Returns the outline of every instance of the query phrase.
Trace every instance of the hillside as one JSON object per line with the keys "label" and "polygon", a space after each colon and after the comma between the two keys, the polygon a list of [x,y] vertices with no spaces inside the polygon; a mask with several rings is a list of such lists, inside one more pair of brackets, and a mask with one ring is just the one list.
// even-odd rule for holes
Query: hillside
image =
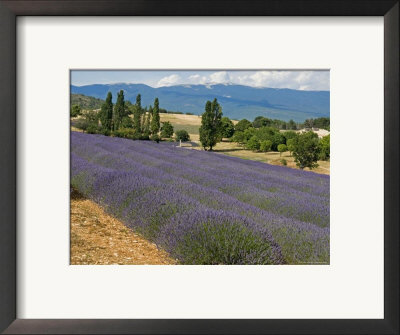
{"label": "hillside", "polygon": [[301,122],[308,118],[315,118],[330,115],[330,91],[307,91],[287,89],[263,88],[229,84],[189,85],[181,85],[155,88],[142,84],[94,84],[96,85],[78,86],[71,85],[71,93],[89,96],[101,99],[106,97],[107,92],[112,92],[114,100],[118,91],[124,90],[126,100],[134,103],[137,95],[141,93],[143,106],[153,104],[155,97],[160,99],[160,107],[170,110],[193,113],[199,115],[203,114],[205,101],[217,98],[223,108],[224,115],[232,119],[241,119],[245,118],[252,120],[257,116],[263,116],[274,119],[288,120],[292,119],[297,122]]}
{"label": "hillside", "polygon": [[329,176],[251,161],[210,152],[178,148],[175,143],[157,143],[150,141],[140,141],[71,132],[71,186],[92,201],[100,203],[108,214],[119,220],[126,226],[152,242],[182,264],[239,264],[329,264],[330,201],[329,196],[330,183]]}
{"label": "hillside", "polygon": [[82,94],[71,94],[71,105],[78,105],[82,108],[80,109],[88,110],[97,109],[101,108],[101,105],[106,101],[91,96],[87,96]]}

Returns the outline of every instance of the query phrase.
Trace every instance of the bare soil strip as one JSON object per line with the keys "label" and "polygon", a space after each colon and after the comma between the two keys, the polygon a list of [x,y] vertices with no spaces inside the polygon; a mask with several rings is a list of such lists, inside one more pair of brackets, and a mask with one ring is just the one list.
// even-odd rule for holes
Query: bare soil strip
{"label": "bare soil strip", "polygon": [[150,242],[126,227],[123,223],[109,215],[98,205],[92,201],[82,197],[80,194],[74,191],[71,196],[71,226],[70,265],[100,265],[113,264],[136,265],[160,265],[177,264],[177,261],[173,259],[164,251],[159,249],[154,243]]}

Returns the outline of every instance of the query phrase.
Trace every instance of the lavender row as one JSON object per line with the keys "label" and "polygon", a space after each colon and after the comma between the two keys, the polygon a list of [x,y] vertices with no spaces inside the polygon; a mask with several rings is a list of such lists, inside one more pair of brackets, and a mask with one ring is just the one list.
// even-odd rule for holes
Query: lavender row
{"label": "lavender row", "polygon": [[320,262],[329,262],[329,177],[307,172],[272,166],[261,163],[242,160],[217,154],[177,148],[171,144],[160,144],[76,133],[71,134],[71,184],[87,196],[100,203],[111,213],[119,218],[132,228],[140,231],[146,236],[160,244],[183,263],[213,264],[270,264]]}

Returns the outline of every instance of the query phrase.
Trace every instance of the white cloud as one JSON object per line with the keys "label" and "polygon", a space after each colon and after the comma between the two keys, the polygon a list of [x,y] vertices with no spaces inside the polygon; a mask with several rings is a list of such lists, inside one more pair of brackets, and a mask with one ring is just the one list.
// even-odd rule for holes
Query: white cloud
{"label": "white cloud", "polygon": [[230,75],[225,71],[220,71],[222,72],[217,72],[213,73],[209,76],[210,78],[210,82],[215,83],[226,83],[230,81]]}
{"label": "white cloud", "polygon": [[187,78],[191,84],[217,84],[226,83],[230,82],[230,76],[228,72],[226,71],[218,71],[220,72],[215,72],[208,75],[203,75],[197,74],[191,75]]}
{"label": "white cloud", "polygon": [[233,82],[237,82],[244,85],[259,87],[286,88],[301,90],[329,90],[329,71],[258,71],[253,73],[249,72],[237,74],[237,76],[231,75]]}
{"label": "white cloud", "polygon": [[187,78],[192,81],[197,81],[202,77],[198,74],[194,74],[196,75],[191,75]]}
{"label": "white cloud", "polygon": [[199,84],[206,84],[211,82],[211,80],[210,76],[202,76],[198,74],[196,74],[188,77],[189,82],[192,84],[198,85]]}
{"label": "white cloud", "polygon": [[176,84],[179,84],[181,78],[180,76],[176,74],[172,74],[172,75],[165,77],[159,80],[157,84],[158,87],[163,86],[168,86]]}
{"label": "white cloud", "polygon": [[196,85],[200,84],[209,86],[212,84],[225,84],[230,83],[256,87],[287,88],[301,90],[329,90],[329,71],[219,71],[211,73],[209,72],[203,73],[200,71],[186,76],[177,74],[172,74],[159,80],[156,86],[185,85]]}

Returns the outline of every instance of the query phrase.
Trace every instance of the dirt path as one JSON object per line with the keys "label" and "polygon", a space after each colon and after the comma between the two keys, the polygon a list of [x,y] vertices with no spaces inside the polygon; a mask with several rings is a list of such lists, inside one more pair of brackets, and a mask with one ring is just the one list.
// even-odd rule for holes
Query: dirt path
{"label": "dirt path", "polygon": [[171,264],[178,263],[168,255],[165,251],[158,249],[156,245],[146,240],[123,225],[123,223],[105,213],[103,209],[95,203],[80,196],[76,191],[71,196],[71,244],[70,265],[80,265],[131,264],[149,264],[153,265],[158,264],[162,265]]}

